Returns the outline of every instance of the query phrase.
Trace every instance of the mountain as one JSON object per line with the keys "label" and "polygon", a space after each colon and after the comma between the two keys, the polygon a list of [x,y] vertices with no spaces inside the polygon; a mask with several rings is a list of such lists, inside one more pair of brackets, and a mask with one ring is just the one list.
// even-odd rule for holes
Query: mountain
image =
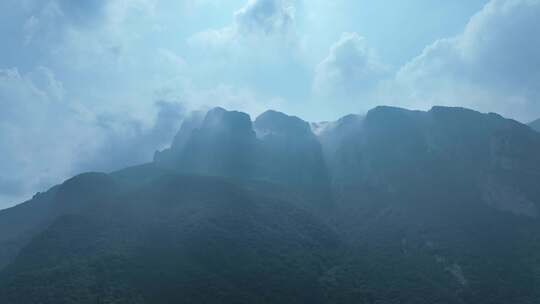
{"label": "mountain", "polygon": [[[341,270],[345,273],[357,268],[358,280],[365,278],[370,290],[376,290],[376,295],[397,292],[399,301],[405,303],[534,303],[539,297],[538,211],[540,200],[540,137],[528,127],[495,114],[481,114],[467,109],[435,107],[427,112],[411,111],[395,108],[379,107],[368,112],[358,133],[344,139],[335,156],[337,185],[336,202],[339,207],[337,229],[342,237],[359,250],[356,258],[372,264],[370,270],[360,269],[352,262]],[[416,288],[425,288],[421,291],[410,292]],[[435,290],[430,301],[425,299]]]}
{"label": "mountain", "polygon": [[[210,301],[225,302],[238,301],[250,303],[263,297],[272,302],[294,299],[298,302],[318,302],[323,295],[317,287],[321,270],[339,251],[341,244],[334,231],[307,213],[286,202],[248,191],[223,179],[210,177],[185,176],[164,172],[148,183],[138,179],[156,168],[144,166],[111,175],[85,174],[73,178],[60,185],[54,199],[56,218],[31,241],[4,270],[0,279],[0,298],[2,303],[143,303],[193,302],[198,303]],[[82,194],[78,200],[73,195],[77,193]]]}
{"label": "mountain", "polygon": [[540,119],[538,119],[534,121],[530,123],[529,122],[529,126],[533,129],[539,132],[540,132]]}
{"label": "mountain", "polygon": [[[406,193],[412,188],[414,196],[425,191],[418,191],[427,184],[432,190],[439,186],[441,191],[456,187],[457,193],[463,193],[464,188],[471,188],[480,196],[479,200],[495,208],[537,218],[539,197],[536,185],[540,171],[540,155],[535,152],[540,150],[540,139],[537,134],[518,122],[505,119],[495,114],[481,114],[467,109],[435,107],[429,112],[409,111],[396,108],[380,107],[369,111],[358,133],[345,139],[338,149],[334,177],[342,179],[340,186],[345,187],[349,184],[355,189],[364,186],[386,189],[389,193],[395,192]],[[340,176],[352,173],[361,174],[353,178]]]}
{"label": "mountain", "polygon": [[[260,115],[253,123],[247,114],[234,111],[226,111],[220,107],[209,111],[204,119],[198,123],[188,120],[187,127],[182,127],[170,149],[156,153],[154,162],[157,166],[174,170],[183,173],[226,177],[244,181],[251,180],[262,180],[283,186],[295,191],[302,191],[304,196],[316,197],[318,199],[330,200],[329,177],[320,143],[311,130],[310,124],[298,118],[274,111],[268,111]],[[316,189],[316,195],[312,194]]]}
{"label": "mountain", "polygon": [[426,112],[379,106],[364,115],[348,115],[334,122],[312,123],[275,111],[267,111],[252,121],[248,114],[217,108],[187,118],[168,149],[156,153],[154,162],[108,174],[85,172],[13,208],[0,211],[0,303],[379,303],[517,303],[540,302],[540,135],[527,126],[492,113],[485,114],[462,108],[435,107]]}
{"label": "mountain", "polygon": [[209,111],[201,122],[199,127],[190,130],[191,126],[187,128],[182,128],[171,149],[156,154],[155,163],[159,166],[166,168],[173,168],[180,172],[205,175],[241,178],[245,179],[252,177],[255,163],[256,137],[250,117],[244,113],[233,111],[227,111],[221,108],[216,108]]}
{"label": "mountain", "polygon": [[260,170],[255,178],[267,180],[271,182],[286,185],[295,189],[303,190],[304,195],[309,194],[314,194],[325,200],[330,200],[329,173],[324,160],[323,150],[317,138],[313,133],[308,123],[296,117],[273,111],[268,111],[258,116],[254,123],[254,128],[259,137],[258,166]]}

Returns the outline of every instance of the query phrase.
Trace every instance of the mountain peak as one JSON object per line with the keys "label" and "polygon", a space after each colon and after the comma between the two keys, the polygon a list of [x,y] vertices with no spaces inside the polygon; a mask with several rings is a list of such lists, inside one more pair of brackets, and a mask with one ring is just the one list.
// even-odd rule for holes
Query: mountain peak
{"label": "mountain peak", "polygon": [[217,131],[231,132],[248,131],[252,130],[252,124],[251,119],[249,115],[243,112],[235,111],[228,111],[220,107],[216,107],[207,112],[205,117],[201,126],[202,129],[213,129]]}
{"label": "mountain peak", "polygon": [[295,116],[290,116],[281,112],[270,110],[265,112],[258,116],[254,123],[254,126],[257,131],[264,134],[272,133],[273,134],[282,134],[296,135],[303,136],[312,134],[309,123]]}
{"label": "mountain peak", "polygon": [[366,121],[370,121],[372,122],[376,121],[378,122],[393,121],[397,119],[408,117],[416,113],[424,113],[426,112],[410,110],[404,108],[389,106],[377,106],[367,112],[366,117]]}
{"label": "mountain peak", "polygon": [[[0,303],[63,303],[77,297],[78,303],[92,303],[101,298],[124,303],[141,303],[148,299],[157,304],[184,301],[189,303],[242,301],[248,303],[352,303],[366,295],[366,302],[395,303],[478,303],[478,298],[497,303],[540,303],[539,284],[534,284],[540,268],[539,242],[540,212],[540,134],[515,121],[462,108],[435,107],[426,112],[385,106],[373,109],[365,116],[349,115],[333,122],[313,123],[314,133],[302,119],[272,110],[261,114],[253,123],[246,113],[217,108],[186,118],[172,148],[156,155],[156,162],[108,174],[90,173],[79,175],[17,207],[0,212]],[[266,132],[266,136],[255,137],[255,130]],[[410,286],[431,286],[419,290]]]}

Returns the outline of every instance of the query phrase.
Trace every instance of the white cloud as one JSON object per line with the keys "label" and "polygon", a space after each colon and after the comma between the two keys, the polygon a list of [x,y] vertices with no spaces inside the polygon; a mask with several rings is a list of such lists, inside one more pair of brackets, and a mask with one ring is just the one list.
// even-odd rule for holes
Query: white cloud
{"label": "white cloud", "polygon": [[66,93],[62,84],[51,70],[45,67],[39,67],[28,73],[22,74],[16,69],[0,69],[0,152],[0,205],[14,203],[30,198],[33,193],[45,190],[49,187],[75,174],[89,170],[98,170],[107,171],[151,160],[154,151],[162,148],[169,143],[177,130],[183,116],[184,110],[180,105],[169,102],[158,102],[156,117],[149,122],[134,117],[129,113],[95,114],[82,105],[65,99]]}
{"label": "white cloud", "polygon": [[[247,108],[249,112],[258,112],[262,106],[270,107],[279,104],[290,106],[296,101],[306,100],[310,92],[311,68],[306,64],[297,30],[295,0],[249,0],[234,13],[232,24],[220,28],[201,31],[189,37],[187,41],[191,51],[196,54],[189,59],[198,63],[191,77],[194,82],[204,82],[206,86],[198,96],[204,95],[205,92],[218,91],[228,88],[226,93],[230,104],[238,104],[239,109],[243,110]],[[219,104],[223,99],[218,97],[213,104]],[[245,100],[245,106],[233,100]],[[250,101],[254,98],[260,98],[257,102]]]}
{"label": "white cloud", "polygon": [[251,34],[257,34],[272,35],[276,34],[283,35],[288,35],[294,31],[295,23],[295,8],[292,2],[285,0],[250,0],[246,5],[235,13],[235,18],[237,30],[240,34],[248,35]]}
{"label": "white cloud", "polygon": [[377,104],[387,104],[419,109],[427,109],[434,105],[464,106],[487,112],[496,112],[523,121],[528,121],[540,116],[540,36],[538,32],[540,28],[540,0],[491,0],[476,14],[469,20],[462,33],[454,37],[440,39],[425,48],[422,53],[400,68],[391,76],[390,69],[381,62],[359,34],[345,33],[338,42],[333,45],[329,54],[316,68],[313,86],[315,97],[319,99],[322,107],[323,102],[329,103],[331,108],[339,104],[341,111],[363,111]]}
{"label": "white cloud", "polygon": [[71,118],[74,110],[62,103],[61,85],[54,77],[51,71],[42,67],[26,75],[21,75],[16,69],[6,70],[0,70],[0,102],[3,110],[0,114],[0,170],[3,176],[4,184],[19,185],[11,195],[15,198],[26,195],[31,191],[49,186],[60,176],[64,177],[71,173],[69,166],[74,157],[78,153],[77,149],[89,145],[82,140],[90,137],[85,134],[91,131]]}
{"label": "white cloud", "polygon": [[396,77],[398,85],[405,89],[412,103],[458,105],[471,107],[486,111],[498,112],[518,119],[529,120],[540,113],[540,36],[538,32],[540,28],[540,0],[491,0],[481,11],[471,18],[463,33],[455,37],[440,40],[427,47],[422,54],[401,68]]}
{"label": "white cloud", "polygon": [[[247,85],[240,85],[227,77],[215,76],[215,82],[205,79],[212,74],[200,66],[208,60],[195,60],[177,32],[182,26],[179,16],[185,16],[187,10],[197,10],[202,16],[210,4],[217,12],[225,4],[212,0],[185,0],[167,3],[154,0],[123,0],[74,2],[66,0],[9,0],[16,14],[0,13],[10,24],[20,24],[15,33],[9,27],[1,30],[7,48],[1,48],[0,65],[0,175],[0,207],[21,201],[74,174],[88,170],[106,171],[150,160],[155,149],[163,148],[172,138],[186,108],[193,109],[207,108],[219,105],[255,113],[261,112],[268,106],[283,102],[280,98],[268,97]],[[276,28],[283,27],[285,23],[276,22]],[[260,14],[248,9],[245,14]],[[21,55],[12,56],[16,52]]]}
{"label": "white cloud", "polygon": [[334,108],[338,103],[340,110],[357,112],[361,110],[367,110],[367,107],[373,106],[372,101],[365,100],[366,97],[372,95],[379,85],[382,80],[388,77],[389,73],[388,68],[379,59],[373,49],[369,48],[365,39],[356,33],[343,33],[341,37],[330,49],[328,56],[319,63],[315,70],[313,85],[313,90],[316,98],[324,100],[327,103],[331,103]]}
{"label": "white cloud", "polygon": [[[370,37],[370,45],[379,45],[378,51],[389,54],[383,46],[401,47],[396,42],[382,43],[371,33],[346,33],[327,50],[343,30],[364,28],[367,23],[355,22],[351,8],[378,8],[383,5],[359,4],[345,1],[301,0],[189,0],[169,1],[147,0],[74,1],[68,0],[0,0],[0,16],[5,22],[1,28],[0,71],[0,152],[0,193],[7,189],[26,195],[79,170],[109,168],[113,166],[99,155],[111,153],[113,161],[122,162],[121,153],[133,155],[129,162],[145,159],[153,148],[143,149],[142,154],[126,152],[144,143],[152,147],[162,145],[149,139],[157,123],[172,131],[174,119],[166,119],[158,113],[167,109],[181,115],[182,109],[169,103],[154,106],[155,100],[180,101],[186,109],[197,109],[219,105],[255,114],[270,107],[315,119],[327,119],[351,112],[361,112],[380,103],[425,109],[434,104],[462,105],[528,120],[540,116],[540,83],[539,0],[493,0],[469,22],[461,35],[436,41],[394,75],[360,35]],[[169,122],[156,123],[156,119]]]}
{"label": "white cloud", "polygon": [[237,48],[245,44],[252,46],[269,41],[283,43],[293,47],[296,41],[295,7],[292,0],[249,0],[246,5],[235,12],[234,17],[234,23],[220,29],[212,29],[200,32],[195,34],[189,39],[189,43],[193,46],[209,49]]}
{"label": "white cloud", "polygon": [[317,67],[315,72],[314,89],[320,91],[328,93],[335,92],[353,93],[357,91],[370,88],[378,82],[387,73],[387,69],[380,61],[373,50],[369,48],[365,39],[356,33],[343,33],[340,39],[332,46],[328,55]]}

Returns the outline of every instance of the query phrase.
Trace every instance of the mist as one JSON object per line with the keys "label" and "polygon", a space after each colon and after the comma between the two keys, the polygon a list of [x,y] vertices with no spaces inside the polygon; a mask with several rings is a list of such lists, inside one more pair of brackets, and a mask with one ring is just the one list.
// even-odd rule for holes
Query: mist
{"label": "mist", "polygon": [[229,0],[4,0],[0,2],[0,294],[1,304],[188,303],[302,303],[527,304],[540,302],[540,0],[469,0],[465,1],[403,0]]}

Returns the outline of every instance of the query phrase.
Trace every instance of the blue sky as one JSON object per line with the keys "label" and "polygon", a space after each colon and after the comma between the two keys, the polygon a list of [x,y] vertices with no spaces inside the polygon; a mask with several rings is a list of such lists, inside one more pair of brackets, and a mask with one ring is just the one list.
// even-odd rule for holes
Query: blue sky
{"label": "blue sky", "polygon": [[332,120],[348,113],[363,113],[376,105],[385,104],[417,109],[428,109],[435,104],[467,107],[486,112],[495,112],[525,122],[540,117],[540,0],[465,0],[453,1],[419,0],[348,0],[85,0],[5,0],[0,2],[0,172],[0,208],[23,200],[74,174],[89,170],[107,171],[150,160],[154,151],[163,147],[170,141],[182,119],[189,111],[217,106],[245,111],[255,116],[270,107],[311,120]]}

